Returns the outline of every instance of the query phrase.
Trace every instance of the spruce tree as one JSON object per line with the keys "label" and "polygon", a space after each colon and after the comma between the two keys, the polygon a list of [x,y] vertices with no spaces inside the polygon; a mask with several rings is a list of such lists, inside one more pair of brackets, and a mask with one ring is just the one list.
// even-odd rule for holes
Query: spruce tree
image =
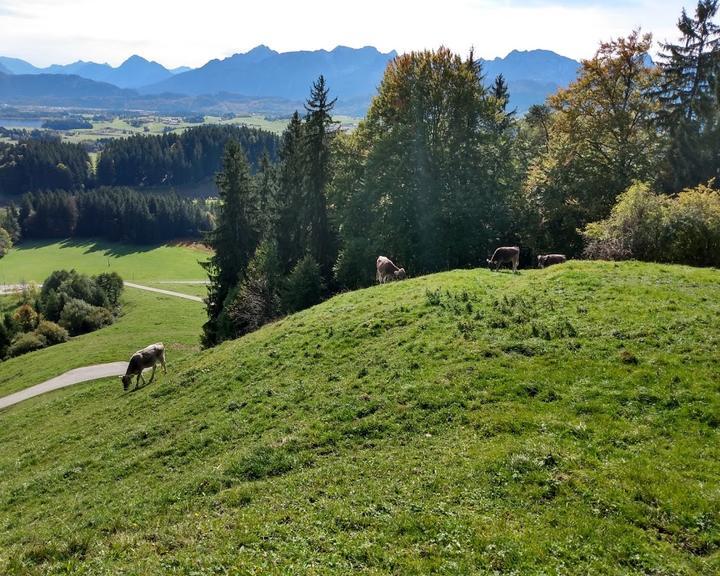
{"label": "spruce tree", "polygon": [[218,319],[223,310],[228,294],[239,282],[258,243],[257,216],[257,200],[255,196],[253,182],[244,152],[236,141],[232,140],[227,144],[223,160],[223,168],[216,178],[221,204],[216,227],[210,234],[208,240],[215,254],[204,266],[208,273],[210,284],[208,288],[207,307],[208,320],[203,327],[203,346],[213,346],[226,338]]}
{"label": "spruce tree", "polygon": [[277,185],[277,221],[275,227],[275,236],[278,246],[278,256],[283,273],[287,274],[303,256],[303,237],[301,220],[303,201],[304,139],[304,126],[297,110],[292,116],[288,125],[282,136],[279,151],[280,164],[278,168]]}
{"label": "spruce tree", "polygon": [[700,0],[692,18],[683,10],[677,25],[682,35],[678,44],[663,44],[659,64],[662,81],[657,93],[662,108],[658,116],[662,126],[669,134],[668,169],[664,183],[667,190],[673,192],[720,176],[720,67],[720,26],[712,22],[718,11],[718,0]]}
{"label": "spruce tree", "polygon": [[330,179],[331,140],[334,135],[334,122],[331,115],[336,99],[329,100],[329,90],[326,85],[324,77],[322,75],[313,84],[310,96],[305,105],[306,115],[304,128],[305,132],[304,153],[305,158],[304,189],[304,228],[306,236],[305,244],[308,253],[312,255],[320,267],[323,278],[330,280],[335,256],[334,243],[329,224],[327,206],[327,186]]}

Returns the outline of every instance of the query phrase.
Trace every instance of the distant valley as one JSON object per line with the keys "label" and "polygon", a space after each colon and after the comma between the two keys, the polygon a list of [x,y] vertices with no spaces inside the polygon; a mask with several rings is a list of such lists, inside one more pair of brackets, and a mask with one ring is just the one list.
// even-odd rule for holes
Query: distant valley
{"label": "distant valley", "polygon": [[[398,54],[394,51],[383,53],[373,47],[353,48],[339,46],[332,50],[301,51],[280,53],[261,44],[248,52],[213,60],[196,69],[185,67],[169,69],[156,62],[134,55],[117,67],[84,61],[41,68],[16,58],[0,57],[0,104],[153,111],[163,113],[183,113],[288,114],[301,107],[312,83],[320,74],[324,74],[337,101],[337,113],[358,116],[364,115],[389,62]],[[574,80],[579,65],[576,61],[547,50],[511,51],[505,58],[481,60],[485,82],[489,84],[501,73],[507,80],[510,92],[510,106],[522,114],[533,104],[543,103],[547,96]]]}

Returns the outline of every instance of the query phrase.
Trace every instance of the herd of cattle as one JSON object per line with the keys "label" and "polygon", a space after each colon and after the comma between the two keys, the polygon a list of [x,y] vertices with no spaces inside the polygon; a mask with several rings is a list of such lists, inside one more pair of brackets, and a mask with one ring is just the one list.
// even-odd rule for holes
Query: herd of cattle
{"label": "herd of cattle", "polygon": [[[134,353],[131,358],[125,375],[121,377],[124,390],[128,389],[133,376],[136,376],[135,389],[141,380],[145,386],[145,380],[142,375],[143,370],[152,368],[152,374],[148,384],[154,379],[155,371],[158,364],[162,366],[164,373],[166,373],[165,350],[163,343],[156,343]],[[376,261],[377,281],[382,284],[391,281],[404,279],[406,275],[405,269],[397,267],[390,259],[384,256],[379,256]],[[515,246],[511,247],[500,247],[496,249],[491,258],[486,261],[496,271],[504,264],[510,264],[515,273],[519,264],[520,248]],[[538,266],[542,268],[556,264],[564,263],[566,259],[565,255],[559,254],[538,255]]]}
{"label": "herd of cattle", "polygon": [[[488,265],[496,271],[504,264],[510,264],[514,273],[519,265],[520,253],[520,248],[516,246],[497,247],[491,258],[487,259]],[[379,256],[376,261],[377,279],[378,283],[385,283],[394,280],[400,280],[406,278],[406,273],[404,268],[399,268],[388,258],[384,256]],[[561,254],[542,254],[537,256],[538,268],[544,268],[556,264],[564,263],[567,259],[565,255]]]}

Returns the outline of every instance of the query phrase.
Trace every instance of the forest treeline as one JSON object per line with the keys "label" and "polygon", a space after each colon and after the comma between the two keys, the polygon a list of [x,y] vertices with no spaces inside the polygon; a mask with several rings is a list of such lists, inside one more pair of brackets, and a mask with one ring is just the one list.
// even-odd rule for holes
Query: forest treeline
{"label": "forest treeline", "polygon": [[[464,58],[444,48],[401,55],[390,63],[365,119],[351,134],[339,132],[332,118],[333,100],[322,76],[313,86],[303,117],[295,113],[280,141],[277,165],[266,164],[253,177],[240,144],[229,143],[217,181],[222,206],[209,240],[216,254],[207,266],[211,283],[203,339],[206,346],[246,333],[281,314],[311,305],[337,290],[367,286],[373,281],[376,256],[385,254],[413,275],[482,264],[497,245],[518,244],[526,261],[541,251],[562,252],[570,256],[647,257],[705,265],[715,264],[712,238],[720,237],[720,201],[716,187],[720,176],[720,29],[714,22],[719,0],[700,0],[693,16],[683,11],[678,23],[680,39],[676,44],[665,44],[655,65],[647,65],[652,36],[638,32],[601,44],[593,58],[583,61],[577,80],[519,118],[508,107],[508,87],[501,76],[487,87],[481,68],[471,53]],[[668,240],[643,252],[628,236],[633,226],[645,220],[644,206],[661,206],[655,212]],[[680,230],[694,241],[683,251]],[[676,200],[653,202],[658,195],[673,199],[684,190]]]}
{"label": "forest treeline", "polygon": [[167,241],[179,238],[200,238],[212,228],[213,219],[210,208],[205,201],[186,199],[170,193],[154,193],[140,192],[131,188],[102,187],[95,189],[76,192],[57,191],[29,193],[23,196],[19,208],[11,204],[0,224],[10,229],[15,241],[19,238],[30,239],[59,238],[101,238],[111,241],[120,241],[135,244],[148,244]]}
{"label": "forest treeline", "polygon": [[279,139],[275,134],[255,128],[229,125],[205,125],[188,129],[180,134],[140,135],[105,141],[94,170],[87,151],[81,145],[62,142],[54,138],[27,139],[14,144],[0,144],[0,195],[17,196],[29,192],[48,190],[78,191],[100,186],[174,186],[199,182],[213,177],[219,171],[223,150],[231,138],[242,145],[252,166],[257,167],[265,154],[272,163],[276,158]]}

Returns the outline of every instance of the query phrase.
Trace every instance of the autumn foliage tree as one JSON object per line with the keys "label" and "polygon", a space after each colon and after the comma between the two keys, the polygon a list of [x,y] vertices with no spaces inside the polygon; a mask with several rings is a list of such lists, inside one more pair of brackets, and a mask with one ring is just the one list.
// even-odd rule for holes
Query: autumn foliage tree
{"label": "autumn foliage tree", "polygon": [[592,59],[583,61],[577,80],[566,89],[561,90],[549,99],[551,114],[549,118],[536,111],[535,118],[547,132],[547,148],[532,163],[525,186],[526,199],[536,209],[538,226],[533,235],[540,247],[549,248],[559,246],[572,253],[580,252],[583,243],[577,230],[586,223],[607,216],[617,196],[635,180],[651,180],[657,171],[662,143],[653,124],[658,105],[651,92],[657,81],[657,72],[645,63],[651,44],[651,36],[634,31],[629,37],[602,43]]}

